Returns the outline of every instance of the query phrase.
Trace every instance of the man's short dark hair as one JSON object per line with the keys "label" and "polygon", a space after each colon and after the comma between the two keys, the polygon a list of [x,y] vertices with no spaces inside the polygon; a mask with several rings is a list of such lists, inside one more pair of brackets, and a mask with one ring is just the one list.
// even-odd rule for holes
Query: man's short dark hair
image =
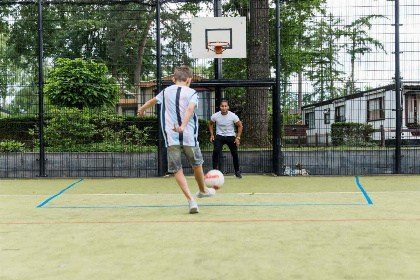
{"label": "man's short dark hair", "polygon": [[193,76],[191,69],[187,66],[181,66],[177,68],[174,73],[174,77],[175,81],[180,82],[186,82],[188,78],[192,78],[192,74]]}
{"label": "man's short dark hair", "polygon": [[227,99],[222,99],[220,103],[221,105],[223,102],[227,103],[228,107],[229,105],[229,103]]}

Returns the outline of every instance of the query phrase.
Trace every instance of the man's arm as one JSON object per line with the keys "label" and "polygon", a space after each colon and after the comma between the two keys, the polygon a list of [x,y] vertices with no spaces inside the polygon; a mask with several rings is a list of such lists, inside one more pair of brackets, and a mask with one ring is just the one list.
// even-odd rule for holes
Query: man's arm
{"label": "man's arm", "polygon": [[183,119],[182,125],[178,127],[176,123],[174,123],[174,129],[173,129],[175,132],[182,133],[187,125],[194,111],[196,105],[194,102],[190,102],[184,114]]}
{"label": "man's arm", "polygon": [[238,126],[238,131],[235,141],[236,145],[239,146],[240,142],[240,138],[242,133],[243,127],[241,122],[240,120],[234,124],[237,126]]}
{"label": "man's arm", "polygon": [[211,136],[210,138],[210,142],[214,141],[214,133],[213,126],[215,122],[214,123],[211,119],[209,122],[209,131]]}
{"label": "man's arm", "polygon": [[138,114],[136,114],[140,117],[143,117],[145,115],[145,111],[150,108],[157,104],[157,100],[155,97],[153,98],[148,101],[142,106],[138,109]]}

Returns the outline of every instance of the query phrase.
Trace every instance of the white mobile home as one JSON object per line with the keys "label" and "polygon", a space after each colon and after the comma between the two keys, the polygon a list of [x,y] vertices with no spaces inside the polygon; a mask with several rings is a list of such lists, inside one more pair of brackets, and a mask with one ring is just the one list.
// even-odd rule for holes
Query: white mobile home
{"label": "white mobile home", "polygon": [[[334,99],[302,107],[302,116],[307,127],[307,144],[311,145],[318,144],[326,145],[331,143],[331,125],[336,122],[342,122],[365,123],[372,125],[375,130],[372,136],[373,140],[381,142],[387,141],[392,143],[395,139],[396,119],[396,97],[395,84],[381,87]],[[402,105],[402,138],[409,142],[413,140],[418,141],[420,138],[415,128],[420,124],[420,82],[407,82],[402,84],[400,101]]]}

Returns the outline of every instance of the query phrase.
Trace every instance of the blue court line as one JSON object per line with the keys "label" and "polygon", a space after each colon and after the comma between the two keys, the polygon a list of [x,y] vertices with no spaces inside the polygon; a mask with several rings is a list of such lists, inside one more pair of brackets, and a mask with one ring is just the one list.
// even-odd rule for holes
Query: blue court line
{"label": "blue court line", "polygon": [[[305,206],[341,206],[364,205],[369,205],[365,203],[315,203],[313,204],[226,204],[204,205],[198,205],[201,207],[272,207],[276,207]],[[68,209],[91,209],[98,208],[96,209],[117,208],[170,208],[187,207],[186,203],[185,205],[144,205],[122,206],[47,206],[42,208]]]}
{"label": "blue court line", "polygon": [[373,203],[368,195],[364,189],[361,185],[359,181],[359,180],[358,176],[355,176],[357,184],[361,191],[365,197],[368,203],[369,204],[373,204]]}
{"label": "blue court line", "polygon": [[78,183],[82,182],[85,179],[80,179],[79,181],[75,182],[66,188],[62,190],[58,193],[52,196],[36,207],[39,208],[40,208],[47,204],[47,203],[56,197],[60,195]]}

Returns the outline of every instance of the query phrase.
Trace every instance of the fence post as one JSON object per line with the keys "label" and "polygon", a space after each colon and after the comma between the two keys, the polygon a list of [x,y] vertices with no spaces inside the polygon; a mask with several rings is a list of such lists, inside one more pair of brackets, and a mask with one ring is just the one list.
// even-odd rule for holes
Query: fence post
{"label": "fence post", "polygon": [[40,151],[39,152],[39,177],[46,177],[45,170],[45,162],[44,139],[44,109],[43,105],[44,101],[43,94],[43,81],[44,83],[43,76],[43,36],[42,13],[42,0],[38,0],[37,6],[38,12],[38,67],[39,67],[38,71],[39,93],[38,92],[39,98],[39,147]]}
{"label": "fence post", "polygon": [[281,119],[280,96],[280,9],[279,0],[275,0],[276,28],[276,49],[275,53],[276,59],[276,82],[272,89],[273,91],[272,95],[273,117],[273,138],[272,142],[273,148],[273,173],[276,175],[282,175],[281,169],[283,165],[283,157],[281,149]]}
{"label": "fence post", "polygon": [[329,135],[327,131],[326,133],[326,145],[328,148],[329,144]]}
{"label": "fence post", "polygon": [[[160,9],[160,1],[156,1],[156,51],[157,73],[157,94],[159,94],[162,89],[161,58],[161,37],[160,22],[161,18]],[[167,168],[166,149],[161,125],[160,116],[161,109],[159,105],[157,110],[158,118],[158,172],[158,176],[163,176],[166,174]]]}
{"label": "fence post", "polygon": [[381,141],[381,147],[385,147],[385,133],[384,126],[382,125],[380,125]]}
{"label": "fence post", "polygon": [[400,87],[401,83],[400,70],[400,40],[399,29],[400,25],[399,20],[399,0],[395,0],[395,78],[396,112],[396,139],[395,162],[395,174],[401,174],[401,129],[402,111],[400,99]]}

